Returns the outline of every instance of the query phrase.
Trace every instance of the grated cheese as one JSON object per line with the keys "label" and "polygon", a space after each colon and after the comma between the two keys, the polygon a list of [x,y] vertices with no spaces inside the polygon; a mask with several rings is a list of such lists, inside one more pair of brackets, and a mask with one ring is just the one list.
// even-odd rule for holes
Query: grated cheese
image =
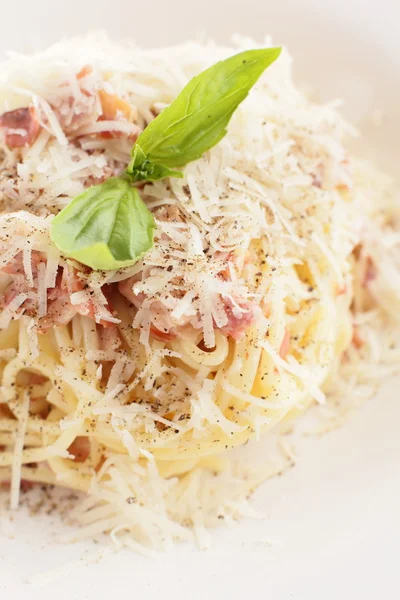
{"label": "grated cheese", "polygon": [[[79,264],[60,255],[49,236],[52,217],[88,186],[120,174],[129,162],[133,139],[173,99],[191,77],[222,58],[255,45],[251,40],[236,38],[232,47],[196,43],[160,50],[142,50],[131,43],[117,44],[98,34],[62,42],[35,56],[12,55],[2,66],[0,112],[28,106],[35,108],[41,131],[31,145],[17,150],[7,147],[0,127],[0,261],[2,301],[0,316],[0,441],[0,481],[11,481],[11,506],[17,507],[20,478],[62,485],[89,495],[70,515],[83,527],[67,537],[79,540],[109,531],[114,542],[152,556],[154,550],[169,548],[176,538],[208,546],[206,528],[250,512],[243,500],[266,477],[282,470],[282,461],[256,472],[222,451],[245,443],[315,402],[326,429],[342,421],[344,415],[373,394],[379,380],[400,370],[399,330],[400,242],[398,205],[387,178],[348,154],[345,138],[356,133],[339,115],[337,102],[316,105],[294,86],[291,75],[291,58],[287,50],[262,77],[236,113],[222,142],[184,169],[184,177],[145,184],[140,193],[157,221],[154,247],[133,267],[112,272],[89,272]],[[36,397],[37,415],[29,416],[29,396],[20,392],[23,377]],[[71,452],[83,437],[89,454],[80,463]],[[282,445],[284,466],[296,460],[291,446]],[[104,110],[104,98],[118,103]],[[23,466],[38,461],[37,469]]]}

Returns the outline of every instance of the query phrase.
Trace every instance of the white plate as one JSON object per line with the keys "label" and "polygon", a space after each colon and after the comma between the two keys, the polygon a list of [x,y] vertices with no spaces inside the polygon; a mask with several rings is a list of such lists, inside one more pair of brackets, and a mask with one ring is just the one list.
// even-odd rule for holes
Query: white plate
{"label": "white plate", "polygon": [[[0,533],[0,595],[1,599],[81,600],[105,597],[163,598],[219,599],[258,596],[279,600],[359,599],[394,598],[398,596],[398,559],[400,548],[400,514],[397,506],[400,493],[400,408],[397,382],[391,382],[382,393],[348,421],[343,428],[317,439],[305,439],[299,444],[300,458],[298,465],[282,477],[268,481],[256,494],[253,505],[268,515],[264,521],[245,520],[231,529],[217,531],[212,537],[213,547],[205,553],[183,545],[152,561],[127,552],[107,556],[98,563],[98,548],[92,544],[61,546],[53,543],[50,532],[55,516],[31,518],[25,513],[17,515],[8,536]],[[345,111],[365,132],[360,147],[396,176],[400,131],[400,39],[398,35],[400,8],[397,0],[370,1],[356,0],[290,0],[283,3],[247,0],[235,9],[232,0],[205,0],[195,3],[184,0],[154,1],[150,4],[130,1],[70,0],[66,3],[21,1],[2,7],[0,49],[26,50],[55,40],[63,34],[82,33],[88,29],[107,28],[113,37],[130,36],[145,45],[170,44],[204,32],[219,40],[236,31],[259,37],[270,32],[277,43],[286,43],[294,55],[297,80],[308,83],[325,99],[340,96],[346,99]],[[64,564],[66,576],[43,587],[28,586],[26,578]],[[369,117],[376,108],[384,111],[383,126],[376,130]]]}

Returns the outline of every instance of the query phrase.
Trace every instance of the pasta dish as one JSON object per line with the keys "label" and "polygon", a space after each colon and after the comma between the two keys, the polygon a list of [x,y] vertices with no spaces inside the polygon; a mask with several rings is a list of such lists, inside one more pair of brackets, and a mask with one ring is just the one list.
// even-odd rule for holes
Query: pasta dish
{"label": "pasta dish", "polygon": [[[110,532],[126,545],[136,549],[165,547],[172,539],[191,539],[201,528],[236,515],[231,493],[228,451],[286,422],[290,422],[312,404],[329,406],[331,396],[346,398],[361,384],[372,393],[374,383],[399,367],[398,324],[400,311],[398,206],[389,178],[352,156],[346,143],[354,130],[341,116],[335,102],[324,106],[311,101],[292,83],[290,55],[286,49],[255,49],[254,42],[239,38],[232,47],[192,43],[160,50],[143,50],[130,43],[118,43],[91,34],[85,38],[66,40],[35,56],[13,55],[2,65],[0,84],[0,485],[9,490],[11,509],[18,506],[22,487],[39,481],[85,493],[70,515],[80,526],[76,538]],[[243,477],[240,492],[245,498],[254,485]]]}

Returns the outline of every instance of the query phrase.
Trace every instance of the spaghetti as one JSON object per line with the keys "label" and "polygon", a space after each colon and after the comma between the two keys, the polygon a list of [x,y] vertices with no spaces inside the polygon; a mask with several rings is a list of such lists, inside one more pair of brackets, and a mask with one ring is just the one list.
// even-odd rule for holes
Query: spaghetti
{"label": "spaghetti", "polygon": [[[186,167],[183,180],[164,180],[145,185],[141,193],[157,222],[155,245],[135,266],[112,272],[93,271],[61,255],[50,241],[49,230],[54,215],[86,187],[120,173],[127,164],[132,140],[164,106],[171,102],[189,78],[234,49],[190,43],[181,47],[152,52],[90,36],[83,40],[65,41],[36,56],[15,56],[2,66],[5,74],[0,84],[1,111],[5,114],[21,110],[19,128],[3,115],[0,131],[2,137],[0,251],[2,302],[0,318],[0,482],[11,482],[11,506],[17,507],[20,479],[59,485],[89,494],[73,513],[82,526],[77,538],[112,531],[127,545],[164,546],[167,539],[186,538],[220,514],[228,514],[232,493],[246,496],[251,485],[242,481],[240,492],[232,492],[223,452],[237,446],[301,412],[313,402],[325,404],[325,392],[338,373],[369,355],[377,329],[399,315],[396,207],[388,181],[349,156],[343,141],[352,131],[333,106],[314,105],[292,85],[288,52],[263,75],[232,120],[226,139],[200,159]],[[367,340],[363,327],[373,327]]]}

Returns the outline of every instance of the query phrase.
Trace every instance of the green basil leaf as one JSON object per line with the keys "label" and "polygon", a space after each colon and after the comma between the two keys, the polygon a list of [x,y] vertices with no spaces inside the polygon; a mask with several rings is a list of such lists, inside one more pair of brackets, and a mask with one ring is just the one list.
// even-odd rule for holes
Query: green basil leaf
{"label": "green basil leaf", "polygon": [[190,162],[199,158],[208,150],[217,144],[226,134],[229,121],[237,107],[246,97],[265,69],[276,60],[281,52],[280,48],[247,50],[246,51],[219,62],[193,78],[186,86],[174,101],[153,120],[140,135],[132,151],[133,158],[126,170],[136,182],[143,174],[151,171],[149,164],[155,165],[152,180],[171,175],[166,169],[181,167]]}
{"label": "green basil leaf", "polygon": [[149,161],[138,143],[136,143],[132,152],[131,173],[134,173],[134,181],[153,181],[169,177],[176,177],[180,178],[183,177],[183,173],[179,171],[175,171],[164,165],[155,163]]}
{"label": "green basil leaf", "polygon": [[102,184],[90,187],[77,197],[52,220],[51,236],[52,240],[64,256],[72,258],[96,270],[112,270],[131,265],[141,258],[152,246],[155,226],[154,218],[141,199],[137,190],[125,178],[111,178]]}

